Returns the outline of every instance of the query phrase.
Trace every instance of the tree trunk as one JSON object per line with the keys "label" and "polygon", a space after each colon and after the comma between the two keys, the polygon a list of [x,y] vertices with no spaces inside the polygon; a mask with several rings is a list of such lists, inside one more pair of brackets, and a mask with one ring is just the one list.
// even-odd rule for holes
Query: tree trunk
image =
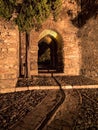
{"label": "tree trunk", "polygon": [[25,63],[25,68],[26,66],[25,70],[26,69],[25,73],[25,77],[28,78],[29,77],[28,68],[28,59],[29,61],[28,57],[29,53],[28,55],[29,45],[29,33],[26,33],[26,50]]}
{"label": "tree trunk", "polygon": [[28,78],[29,76],[29,74],[28,69],[29,71],[28,66],[29,68],[28,64],[29,62],[28,57],[29,53],[28,55],[29,45],[29,33],[24,32],[20,32],[19,37],[20,41],[19,48],[19,78]]}

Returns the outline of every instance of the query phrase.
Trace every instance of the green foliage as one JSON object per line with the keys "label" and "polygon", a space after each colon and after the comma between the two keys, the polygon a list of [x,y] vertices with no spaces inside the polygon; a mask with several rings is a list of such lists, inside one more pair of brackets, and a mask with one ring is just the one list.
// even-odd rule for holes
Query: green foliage
{"label": "green foliage", "polygon": [[17,15],[17,16],[14,20],[17,25],[18,25],[19,29],[19,30],[28,32],[33,28],[37,29],[42,26],[43,21],[44,21],[49,17],[52,12],[54,19],[55,20],[57,20],[57,17],[61,10],[61,6],[62,4],[61,0],[23,0],[23,2],[21,3],[17,3],[17,0],[0,0],[0,16],[1,16],[9,20],[12,16],[15,11]]}
{"label": "green foliage", "polygon": [[14,10],[15,6],[15,2],[17,1],[14,0],[0,0],[0,16],[1,16],[9,20],[12,16],[12,14]]}
{"label": "green foliage", "polygon": [[53,0],[51,3],[51,9],[53,13],[54,20],[57,21],[58,17],[60,13],[61,9],[62,5],[61,7],[62,3],[61,0]]}

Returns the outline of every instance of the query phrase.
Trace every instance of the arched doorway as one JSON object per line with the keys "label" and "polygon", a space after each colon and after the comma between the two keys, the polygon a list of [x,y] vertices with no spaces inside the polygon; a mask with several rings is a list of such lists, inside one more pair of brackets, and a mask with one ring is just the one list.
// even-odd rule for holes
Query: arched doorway
{"label": "arched doorway", "polygon": [[41,42],[40,40],[38,46],[39,47],[38,54],[38,68],[41,73],[41,70],[47,70],[51,72],[52,71],[57,71],[57,67],[55,66],[59,63],[57,63],[58,61],[57,48],[57,44],[56,40],[51,37],[51,36],[48,35],[46,36],[42,39],[41,38]]}
{"label": "arched doorway", "polygon": [[63,70],[63,61],[62,46],[62,42],[61,38],[57,32],[50,30],[44,30],[40,35],[40,39],[38,43],[38,49],[39,47],[38,52],[38,70],[39,74],[41,72],[62,72]]}

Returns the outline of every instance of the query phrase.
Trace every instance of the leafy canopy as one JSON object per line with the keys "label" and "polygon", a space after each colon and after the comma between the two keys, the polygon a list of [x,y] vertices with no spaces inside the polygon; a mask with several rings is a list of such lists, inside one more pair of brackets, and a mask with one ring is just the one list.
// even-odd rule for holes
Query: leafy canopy
{"label": "leafy canopy", "polygon": [[45,21],[50,15],[51,14],[52,14],[55,21],[56,21],[61,10],[62,3],[61,1],[63,0],[22,0],[22,3],[21,0],[0,0],[0,17],[4,17],[5,19],[9,20],[13,18],[13,19],[18,26],[20,31],[24,31],[28,32],[33,28],[37,29],[41,27],[43,21]]}

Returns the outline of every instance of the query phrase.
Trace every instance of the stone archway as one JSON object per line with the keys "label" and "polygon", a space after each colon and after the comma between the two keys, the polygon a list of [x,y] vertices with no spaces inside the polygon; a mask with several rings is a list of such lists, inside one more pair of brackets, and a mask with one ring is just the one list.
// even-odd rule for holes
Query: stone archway
{"label": "stone archway", "polygon": [[63,44],[61,36],[56,32],[52,30],[45,30],[40,34],[39,38],[38,45],[39,50],[38,48],[38,69],[39,71],[37,72],[42,72],[44,71],[49,72],[53,71],[51,72],[63,72],[63,53],[62,48]]}

